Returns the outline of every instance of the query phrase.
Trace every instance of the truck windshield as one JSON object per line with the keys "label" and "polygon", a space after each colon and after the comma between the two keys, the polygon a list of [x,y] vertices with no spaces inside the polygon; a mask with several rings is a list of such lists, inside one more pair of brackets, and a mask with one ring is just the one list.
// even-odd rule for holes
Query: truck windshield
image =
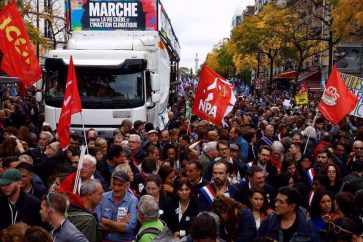
{"label": "truck windshield", "polygon": [[[98,109],[113,108],[130,108],[142,106],[144,103],[145,98],[144,89],[144,71],[138,71],[134,72],[123,68],[109,68],[87,67],[76,67],[76,72],[79,92],[82,102],[82,108]],[[65,85],[67,78],[68,66],[61,67],[59,66],[56,68],[48,68],[46,74],[46,84],[45,101],[48,106],[61,107],[64,97]]]}

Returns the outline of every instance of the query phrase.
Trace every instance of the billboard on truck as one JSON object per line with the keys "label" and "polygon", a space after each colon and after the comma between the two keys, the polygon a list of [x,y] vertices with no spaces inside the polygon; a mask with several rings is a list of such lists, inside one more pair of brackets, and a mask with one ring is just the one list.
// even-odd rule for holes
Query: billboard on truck
{"label": "billboard on truck", "polygon": [[70,29],[78,31],[87,30],[113,30],[152,31],[157,31],[157,8],[158,10],[157,0],[107,0],[109,1],[101,0],[67,0],[66,4],[67,12],[67,17]]}
{"label": "billboard on truck", "polygon": [[168,43],[172,48],[172,49],[179,58],[180,55],[180,46],[177,38],[172,27],[170,20],[162,4],[159,4],[159,16],[158,29],[161,35]]}

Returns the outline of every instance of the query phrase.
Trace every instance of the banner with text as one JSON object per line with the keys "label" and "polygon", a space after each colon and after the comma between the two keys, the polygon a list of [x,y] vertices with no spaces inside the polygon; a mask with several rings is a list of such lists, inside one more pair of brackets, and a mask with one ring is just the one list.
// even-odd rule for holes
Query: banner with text
{"label": "banner with text", "polygon": [[71,30],[136,30],[157,31],[157,0],[131,0],[125,1],[121,0],[117,1],[81,0],[83,1],[75,0],[67,0],[71,3],[65,5],[71,9],[68,10],[70,14],[70,26]]}
{"label": "banner with text", "polygon": [[363,118],[363,78],[346,74],[341,73],[342,78],[347,86],[358,98],[358,102],[354,110],[350,113],[351,115]]}

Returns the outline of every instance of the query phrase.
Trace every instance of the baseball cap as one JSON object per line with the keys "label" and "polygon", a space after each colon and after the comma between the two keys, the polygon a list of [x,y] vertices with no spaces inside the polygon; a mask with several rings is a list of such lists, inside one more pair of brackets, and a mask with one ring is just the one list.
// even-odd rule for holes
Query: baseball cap
{"label": "baseball cap", "polygon": [[7,185],[15,181],[17,181],[21,180],[21,173],[16,169],[12,168],[5,171],[0,178],[0,185]]}
{"label": "baseball cap", "polygon": [[236,144],[230,144],[230,149],[239,151],[240,149],[238,145]]}
{"label": "baseball cap", "polygon": [[117,179],[123,182],[130,182],[130,178],[127,173],[126,173],[122,171],[118,171],[120,172],[115,172],[117,173],[113,174],[112,178],[115,179]]}
{"label": "baseball cap", "polygon": [[147,133],[148,135],[154,133],[158,134],[158,131],[153,129],[153,130],[148,131]]}

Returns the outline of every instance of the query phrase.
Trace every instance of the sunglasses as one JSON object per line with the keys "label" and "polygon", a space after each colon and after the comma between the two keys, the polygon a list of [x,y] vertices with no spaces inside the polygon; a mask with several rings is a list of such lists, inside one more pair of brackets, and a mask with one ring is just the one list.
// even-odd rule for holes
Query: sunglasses
{"label": "sunglasses", "polygon": [[330,233],[334,233],[334,235],[340,238],[352,238],[354,234],[351,232],[339,226],[332,222],[329,222],[329,225],[328,225]]}

